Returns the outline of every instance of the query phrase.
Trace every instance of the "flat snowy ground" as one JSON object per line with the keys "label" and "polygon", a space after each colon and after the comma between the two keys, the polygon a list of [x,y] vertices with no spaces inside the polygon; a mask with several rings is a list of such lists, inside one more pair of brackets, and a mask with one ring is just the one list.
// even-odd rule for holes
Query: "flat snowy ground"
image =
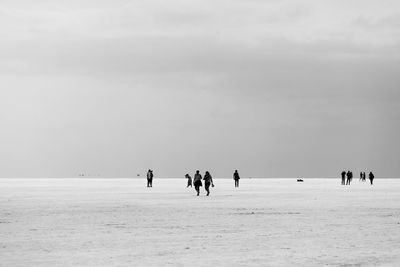
{"label": "flat snowy ground", "polygon": [[204,187],[200,197],[195,196],[195,190],[185,188],[187,180],[183,179],[154,179],[154,188],[146,188],[144,179],[0,179],[0,266],[159,266],[163,265],[182,266],[382,266],[400,266],[400,179],[377,179],[374,186],[355,180],[351,186],[341,186],[339,180],[321,179],[306,179],[304,183],[297,183],[295,179],[242,179],[240,189],[233,188],[233,180],[215,178],[215,185],[209,197],[204,196]]}

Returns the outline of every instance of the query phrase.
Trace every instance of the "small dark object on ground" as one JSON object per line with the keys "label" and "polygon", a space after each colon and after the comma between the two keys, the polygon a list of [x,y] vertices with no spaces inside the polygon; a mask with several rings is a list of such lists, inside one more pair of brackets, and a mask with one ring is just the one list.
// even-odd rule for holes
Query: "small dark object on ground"
{"label": "small dark object on ground", "polygon": [[297,179],[297,182],[304,182],[304,180],[302,179]]}

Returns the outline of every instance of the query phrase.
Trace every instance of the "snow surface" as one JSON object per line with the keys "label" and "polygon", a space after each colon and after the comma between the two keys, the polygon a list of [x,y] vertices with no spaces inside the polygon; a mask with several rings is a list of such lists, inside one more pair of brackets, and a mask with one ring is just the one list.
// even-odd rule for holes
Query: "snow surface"
{"label": "snow surface", "polygon": [[305,183],[297,183],[295,179],[241,179],[241,188],[234,188],[233,179],[217,179],[209,197],[204,196],[204,187],[198,198],[193,188],[186,189],[186,179],[154,179],[154,188],[147,188],[145,179],[0,179],[0,266],[239,266],[400,266],[400,179],[377,179],[374,186],[355,180],[351,186],[340,186],[340,179],[305,179]]}

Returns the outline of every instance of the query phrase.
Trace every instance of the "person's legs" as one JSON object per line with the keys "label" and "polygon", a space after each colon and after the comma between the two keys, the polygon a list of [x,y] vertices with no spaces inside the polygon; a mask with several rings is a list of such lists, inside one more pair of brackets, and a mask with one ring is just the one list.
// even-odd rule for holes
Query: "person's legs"
{"label": "person's legs", "polygon": [[210,191],[209,192],[210,183],[205,183],[205,188],[207,192],[207,197],[209,195]]}
{"label": "person's legs", "polygon": [[197,191],[197,195],[198,197],[200,192],[199,191],[199,185],[196,185],[195,183],[195,190]]}
{"label": "person's legs", "polygon": [[151,180],[147,179],[147,187],[150,187],[150,181]]}

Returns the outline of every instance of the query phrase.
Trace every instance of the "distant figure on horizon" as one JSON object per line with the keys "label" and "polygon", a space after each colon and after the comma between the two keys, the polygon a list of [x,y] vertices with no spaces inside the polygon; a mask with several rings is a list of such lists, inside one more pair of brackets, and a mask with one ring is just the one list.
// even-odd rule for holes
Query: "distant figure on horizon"
{"label": "distant figure on horizon", "polygon": [[235,182],[235,187],[239,187],[239,182],[240,178],[239,174],[237,170],[236,169],[233,175],[233,178]]}
{"label": "distant figure on horizon", "polygon": [[209,196],[210,192],[209,190],[210,184],[213,188],[214,186],[213,182],[212,177],[208,171],[206,171],[206,172],[203,179],[205,182],[205,189],[207,192],[207,194],[205,195]]}
{"label": "distant figure on horizon", "polygon": [[366,180],[366,174],[367,173],[363,172],[363,177],[362,181],[365,182]]}
{"label": "distant figure on horizon", "polygon": [[199,196],[200,190],[201,185],[202,187],[202,177],[199,171],[200,170],[197,170],[194,176],[193,181],[195,187],[196,193],[197,191],[197,196]]}
{"label": "distant figure on horizon", "polygon": [[153,173],[153,172],[150,168],[147,173],[147,187],[152,187]]}
{"label": "distant figure on horizon", "polygon": [[373,185],[374,175],[371,171],[369,174],[369,176],[370,184]]}
{"label": "distant figure on horizon", "polygon": [[352,172],[348,171],[347,174],[347,176],[346,185],[350,185],[352,178]]}
{"label": "distant figure on horizon", "polygon": [[341,182],[342,185],[345,185],[345,181],[346,173],[345,171],[342,171],[341,176],[342,179]]}
{"label": "distant figure on horizon", "polygon": [[185,177],[186,178],[188,179],[187,184],[187,188],[190,187],[192,187],[192,179],[190,175],[188,174],[186,174]]}
{"label": "distant figure on horizon", "polygon": [[363,172],[360,172],[360,176],[359,181],[362,181],[363,177]]}

